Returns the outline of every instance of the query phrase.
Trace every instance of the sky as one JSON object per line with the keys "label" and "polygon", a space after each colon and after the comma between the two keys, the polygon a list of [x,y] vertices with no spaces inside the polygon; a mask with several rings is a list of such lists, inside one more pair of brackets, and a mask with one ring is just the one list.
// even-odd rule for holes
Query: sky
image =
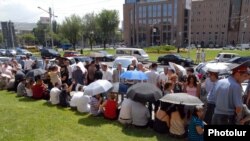
{"label": "sky", "polygon": [[[54,12],[54,14],[58,17],[54,19],[61,24],[64,19],[66,18],[64,17],[69,17],[70,15],[75,14],[81,16],[81,17],[88,13],[92,13],[93,12],[97,14],[101,12],[102,9],[113,10],[118,10],[119,12],[119,17],[121,22],[123,19],[123,5],[125,0],[0,0],[0,21],[8,21],[10,20],[14,22],[20,22],[37,23],[37,22],[40,18],[41,17],[49,17],[49,14],[44,11],[49,11],[48,10],[50,6]],[[38,9],[38,6],[45,10]]]}

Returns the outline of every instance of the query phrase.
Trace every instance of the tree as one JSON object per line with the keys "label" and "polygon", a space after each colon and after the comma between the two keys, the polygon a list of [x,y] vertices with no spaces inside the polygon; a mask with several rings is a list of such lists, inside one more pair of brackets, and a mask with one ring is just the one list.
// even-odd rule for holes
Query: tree
{"label": "tree", "polygon": [[22,35],[21,34],[20,39],[21,41],[19,42],[26,44],[31,45],[35,43],[36,39],[34,35],[30,33],[27,33]]}
{"label": "tree", "polygon": [[110,37],[112,37],[115,33],[115,32],[118,27],[119,22],[119,18],[118,11],[116,10],[101,10],[103,11],[99,14],[97,19],[98,25],[100,29],[100,34],[103,41],[104,47],[105,50],[106,48],[106,44],[109,39],[110,41]]}
{"label": "tree", "polygon": [[69,16],[71,17],[66,17],[59,29],[61,33],[62,33],[64,37],[68,39],[73,46],[75,50],[75,48],[76,44],[78,40],[79,40],[81,36],[80,37],[81,33],[82,23],[81,17],[78,16],[74,14],[74,15]]}
{"label": "tree", "polygon": [[48,32],[49,30],[49,26],[48,24],[44,24],[39,21],[37,24],[37,27],[33,29],[34,37],[35,35],[37,42],[38,40],[38,44],[42,44],[44,46],[48,44],[46,43],[49,38]]}
{"label": "tree", "polygon": [[91,45],[91,49],[92,51],[92,46],[95,40],[96,36],[98,32],[97,16],[93,13],[89,13],[84,16],[82,22],[83,20],[82,36],[85,37],[85,41],[87,38],[89,41],[90,47]]}

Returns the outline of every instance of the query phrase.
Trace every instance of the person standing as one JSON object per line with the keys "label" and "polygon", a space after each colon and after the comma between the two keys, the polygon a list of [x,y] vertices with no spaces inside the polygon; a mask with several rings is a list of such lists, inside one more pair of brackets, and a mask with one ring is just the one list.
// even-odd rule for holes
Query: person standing
{"label": "person standing", "polygon": [[212,86],[211,90],[208,92],[207,99],[207,109],[205,114],[205,118],[204,119],[207,124],[211,124],[212,118],[214,112],[215,104],[215,100],[214,89],[218,80],[218,71],[214,69],[208,69],[208,75],[211,82]]}
{"label": "person standing", "polygon": [[250,65],[250,60],[239,65],[234,65],[232,64],[230,68],[232,69],[232,75],[227,78],[218,81],[217,86],[216,84],[214,92],[215,94],[215,105],[216,105],[212,119],[212,124],[219,125],[233,125],[240,115],[240,113],[242,109],[243,104],[242,97],[242,90],[241,83],[248,79],[248,77],[249,73],[247,69]]}
{"label": "person standing", "polygon": [[118,82],[120,82],[120,76],[124,71],[124,69],[122,69],[122,64],[120,63],[117,64],[117,69],[113,70],[113,76],[112,74],[113,82],[113,83]]}
{"label": "person standing", "polygon": [[206,54],[204,50],[205,49],[202,49],[201,56],[201,62],[203,62],[203,64],[206,60]]}

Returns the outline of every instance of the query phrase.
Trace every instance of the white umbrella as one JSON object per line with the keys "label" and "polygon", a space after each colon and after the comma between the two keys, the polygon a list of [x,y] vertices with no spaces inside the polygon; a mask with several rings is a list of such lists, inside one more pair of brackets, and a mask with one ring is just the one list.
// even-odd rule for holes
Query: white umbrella
{"label": "white umbrella", "polygon": [[209,69],[209,71],[214,72],[218,72],[220,74],[228,74],[230,71],[230,67],[229,69],[228,63],[208,63],[202,68],[206,73]]}
{"label": "white umbrella", "polygon": [[182,74],[183,76],[187,75],[186,69],[182,66],[171,62],[169,62],[170,67],[176,71],[179,70]]}
{"label": "white umbrella", "polygon": [[93,82],[86,87],[84,91],[84,94],[92,96],[103,93],[108,91],[113,87],[112,83],[108,82],[110,81],[104,80],[96,80],[98,81]]}
{"label": "white umbrella", "polygon": [[178,104],[186,105],[191,106],[200,105],[204,105],[204,103],[197,97],[190,95],[186,93],[176,93],[172,94],[168,94],[161,98],[160,101],[169,103]]}

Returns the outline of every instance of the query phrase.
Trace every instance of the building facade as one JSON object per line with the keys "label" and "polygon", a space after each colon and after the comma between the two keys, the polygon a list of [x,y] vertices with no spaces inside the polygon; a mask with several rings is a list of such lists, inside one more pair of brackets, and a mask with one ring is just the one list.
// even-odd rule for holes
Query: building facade
{"label": "building facade", "polygon": [[[162,44],[169,44],[177,46],[187,46],[188,42],[189,18],[189,10],[184,9],[186,0],[125,0],[125,4],[123,6],[124,15],[123,32],[125,43],[129,46],[136,46],[141,47]],[[191,43],[194,44],[206,47],[224,46],[229,44],[250,43],[250,0],[192,0],[191,21]]]}
{"label": "building facade", "polygon": [[134,46],[141,47],[154,45],[165,44],[169,44],[179,46],[181,46],[183,42],[187,39],[188,35],[188,21],[187,16],[188,16],[187,12],[184,7],[185,3],[185,0],[125,0],[125,4],[123,5],[124,17],[123,30],[125,43],[129,46]]}
{"label": "building facade", "polygon": [[243,43],[249,43],[250,41],[250,4],[250,0],[196,0],[198,1],[193,1],[192,6],[191,35],[192,41],[191,39],[192,44],[199,44],[202,46],[208,46],[212,47],[217,46],[225,46],[229,44],[234,44],[232,45]]}

